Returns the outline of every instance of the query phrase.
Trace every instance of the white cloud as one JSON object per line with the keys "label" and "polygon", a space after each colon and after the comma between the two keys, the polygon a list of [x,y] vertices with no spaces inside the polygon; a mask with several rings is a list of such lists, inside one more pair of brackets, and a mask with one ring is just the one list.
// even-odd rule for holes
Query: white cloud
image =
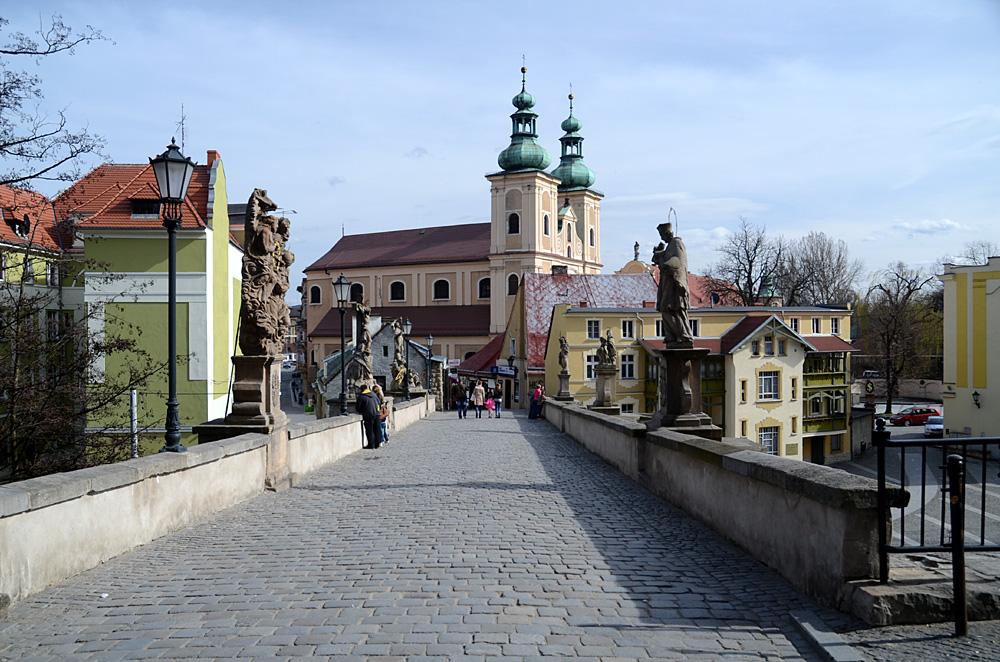
{"label": "white cloud", "polygon": [[906,233],[909,237],[915,237],[923,235],[935,235],[967,230],[967,228],[949,219],[944,219],[932,220],[927,219],[914,222],[897,221],[892,224],[891,229]]}

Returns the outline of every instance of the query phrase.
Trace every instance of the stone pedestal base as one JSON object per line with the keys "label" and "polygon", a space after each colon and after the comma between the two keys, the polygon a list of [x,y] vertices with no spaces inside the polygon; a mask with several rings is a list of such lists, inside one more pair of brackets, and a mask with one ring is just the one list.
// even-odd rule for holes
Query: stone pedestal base
{"label": "stone pedestal base", "polygon": [[617,371],[616,367],[611,365],[598,365],[595,370],[596,376],[596,397],[593,407],[607,407],[616,406],[616,402]]}
{"label": "stone pedestal base", "polygon": [[280,408],[281,356],[233,356],[232,360],[235,368],[235,379],[233,387],[233,395],[234,401],[231,414],[226,417],[227,423],[235,425],[268,426],[283,425],[288,418]]}
{"label": "stone pedestal base", "polygon": [[567,402],[574,400],[569,390],[570,373],[564,369],[558,375],[559,382],[558,391],[554,398],[555,400]]}
{"label": "stone pedestal base", "polygon": [[722,429],[714,425],[708,415],[701,412],[701,362],[709,354],[709,350],[686,345],[673,347],[658,351],[660,358],[659,376],[660,408],[646,424],[648,430],[652,430],[664,428],[721,441]]}

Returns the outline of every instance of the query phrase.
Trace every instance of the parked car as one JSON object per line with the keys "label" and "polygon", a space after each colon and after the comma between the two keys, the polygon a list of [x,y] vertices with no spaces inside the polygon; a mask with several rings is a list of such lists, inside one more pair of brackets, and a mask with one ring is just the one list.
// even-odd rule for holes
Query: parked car
{"label": "parked car", "polygon": [[925,437],[943,437],[944,431],[943,416],[931,416],[926,419],[924,434]]}
{"label": "parked car", "polygon": [[877,379],[881,377],[880,372],[873,370],[865,370],[862,375],[862,379],[868,379],[872,378]]}
{"label": "parked car", "polygon": [[937,409],[926,407],[909,407],[890,417],[890,422],[894,425],[898,426],[919,425],[925,424],[928,418],[932,416],[941,416],[941,414]]}

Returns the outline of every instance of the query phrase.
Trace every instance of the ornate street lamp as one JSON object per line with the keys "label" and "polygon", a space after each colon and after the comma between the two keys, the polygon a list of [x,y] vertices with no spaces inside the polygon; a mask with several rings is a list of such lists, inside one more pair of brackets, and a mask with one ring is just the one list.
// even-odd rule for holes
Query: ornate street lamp
{"label": "ornate street lamp", "polygon": [[412,323],[407,317],[403,323],[403,332],[406,345],[405,364],[405,376],[404,380],[405,397],[407,401],[410,400],[410,389],[409,385],[410,381],[409,376],[409,336],[412,330]]}
{"label": "ornate street lamp", "polygon": [[972,395],[975,404],[977,408],[981,407],[980,399],[981,399],[980,393],[978,391],[974,391]]}
{"label": "ornate street lamp", "polygon": [[176,278],[176,234],[182,219],[182,206],[196,164],[182,155],[173,138],[165,152],[150,160],[156,179],[163,211],[163,225],[168,231],[169,270],[168,301],[168,329],[169,393],[167,403],[165,445],[159,452],[183,452],[187,449],[180,443],[181,436],[176,377],[177,370],[176,361]]}
{"label": "ornate street lamp", "polygon": [[428,334],[427,339],[428,355],[426,363],[427,383],[427,388],[428,393],[431,389],[431,375],[430,371],[431,365],[431,359],[433,355],[432,348],[434,339],[432,334]]}
{"label": "ornate street lamp", "polygon": [[352,284],[345,277],[342,272],[339,277],[333,284],[338,303],[338,309],[340,313],[341,323],[341,382],[340,405],[340,415],[347,415],[346,386],[345,321],[346,306]]}

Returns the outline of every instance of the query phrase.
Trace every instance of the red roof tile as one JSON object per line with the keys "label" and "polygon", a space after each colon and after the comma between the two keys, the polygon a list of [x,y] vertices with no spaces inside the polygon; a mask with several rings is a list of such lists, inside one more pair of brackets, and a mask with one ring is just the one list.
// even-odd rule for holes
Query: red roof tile
{"label": "red roof tile", "polygon": [[804,336],[804,340],[813,347],[815,351],[822,352],[852,352],[856,351],[854,346],[837,336]]}
{"label": "red roof tile", "polygon": [[355,267],[367,267],[465,261],[487,261],[489,257],[491,223],[486,223],[432,227],[344,236],[322,257],[304,270],[309,271]]}
{"label": "red roof tile", "polygon": [[[30,245],[44,250],[57,251],[69,249],[72,244],[71,234],[57,224],[51,201],[39,194],[11,187],[0,186],[0,214],[2,218],[0,225],[0,242],[24,246]],[[22,222],[27,215],[29,221],[26,234],[22,236],[15,231],[16,222]]]}
{"label": "red roof tile", "polygon": [[[56,209],[60,219],[75,217],[81,218],[80,225],[84,227],[119,228],[137,229],[142,228],[162,228],[162,218],[132,218],[132,199],[158,200],[159,195],[152,167],[148,164],[102,164],[75,183],[55,200]],[[197,165],[194,170],[183,209],[183,226],[205,228],[206,224],[211,173],[209,165]]]}
{"label": "red roof tile", "polygon": [[457,368],[458,373],[474,373],[482,371],[484,372],[496,364],[501,352],[503,343],[504,335],[500,334],[495,337],[482,349],[475,354],[464,361]]}
{"label": "red roof tile", "polygon": [[650,274],[574,274],[562,275],[540,274],[525,274],[523,283],[526,328],[527,364],[529,369],[544,369],[545,354],[553,306],[562,303],[578,306],[584,301],[588,307],[603,308],[643,308],[643,301],[656,301],[656,286]]}

